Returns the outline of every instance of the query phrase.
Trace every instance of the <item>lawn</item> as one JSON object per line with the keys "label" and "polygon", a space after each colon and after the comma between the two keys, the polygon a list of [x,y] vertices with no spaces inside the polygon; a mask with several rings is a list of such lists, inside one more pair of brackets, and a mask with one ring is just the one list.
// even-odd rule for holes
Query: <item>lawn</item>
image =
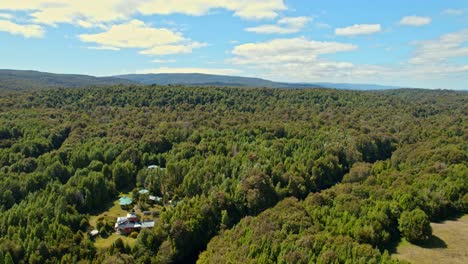
{"label": "lawn", "polygon": [[461,264],[468,263],[468,214],[456,220],[450,220],[440,223],[431,223],[433,231],[433,238],[422,246],[416,246],[404,240],[399,244],[393,257],[413,263],[446,263]]}
{"label": "lawn", "polygon": [[135,245],[136,241],[136,239],[127,236],[123,236],[114,233],[110,236],[106,238],[98,237],[96,238],[95,243],[94,243],[97,249],[105,249],[110,247],[114,241],[118,239],[119,238],[121,238],[124,243],[130,245],[128,246],[132,247]]}
{"label": "lawn", "polygon": [[[106,219],[111,219],[115,220],[120,216],[126,216],[126,215],[128,211],[121,209],[120,204],[119,206],[118,198],[116,198],[116,200],[108,205],[106,211],[105,209],[102,213],[95,215],[90,215],[89,222],[91,227],[95,228],[96,226],[97,219],[102,216]],[[131,193],[122,193],[118,196],[120,197],[125,196],[131,197]]]}
{"label": "lawn", "polygon": [[[128,211],[121,208],[119,204],[118,198],[125,196],[131,197],[131,192],[127,193],[122,193],[116,198],[114,202],[110,203],[106,206],[106,209],[98,214],[90,215],[89,219],[89,223],[92,228],[96,228],[97,220],[101,217],[109,221],[114,221],[120,216],[127,216]],[[136,239],[114,233],[108,237],[104,238],[99,235],[96,237],[95,244],[96,248],[100,249],[109,248],[117,238],[121,238],[125,244],[129,244],[132,248],[136,242]],[[150,220],[155,219],[151,216],[144,216],[140,210],[135,211],[142,217],[142,220]],[[148,210],[155,211],[159,211],[163,208],[159,205],[155,205]]]}

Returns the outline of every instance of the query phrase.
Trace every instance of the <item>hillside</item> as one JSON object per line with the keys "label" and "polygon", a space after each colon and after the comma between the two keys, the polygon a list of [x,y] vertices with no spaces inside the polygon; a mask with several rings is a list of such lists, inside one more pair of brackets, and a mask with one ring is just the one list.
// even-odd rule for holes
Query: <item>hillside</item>
{"label": "hillside", "polygon": [[397,89],[401,87],[368,84],[328,83],[292,83],[276,82],[259,78],[216,75],[193,73],[155,74],[133,74],[102,77],[97,77],[88,75],[66,74],[61,74],[33,71],[7,70],[0,70],[0,90],[21,91],[35,89],[54,88],[71,88],[95,86],[107,86],[119,84],[168,85],[207,86],[230,87],[254,87],[299,89],[304,88],[327,88],[347,90],[380,90]]}
{"label": "hillside", "polygon": [[190,73],[180,73],[166,74],[134,74],[114,76],[112,77],[120,78],[149,85],[155,84],[162,85],[200,85],[223,86],[237,86],[254,87],[277,88],[328,88],[350,90],[380,90],[397,89],[402,87],[368,84],[335,83],[318,82],[320,83],[294,83],[276,82],[259,78],[255,78],[235,76],[212,75],[208,74]]}
{"label": "hillside", "polygon": [[16,91],[49,88],[55,87],[68,88],[72,88],[94,86],[105,86],[117,84],[129,84],[133,83],[132,81],[109,77],[96,77],[87,75],[65,74],[58,74],[34,71],[6,70],[0,70],[0,90],[11,90]]}
{"label": "hillside", "polygon": [[134,74],[114,76],[115,77],[133,81],[149,85],[153,84],[164,85],[202,85],[225,86],[237,86],[254,87],[277,88],[298,88],[321,87],[313,84],[296,84],[275,82],[259,78],[255,78],[234,76],[215,75],[195,73],[163,73],[161,74]]}

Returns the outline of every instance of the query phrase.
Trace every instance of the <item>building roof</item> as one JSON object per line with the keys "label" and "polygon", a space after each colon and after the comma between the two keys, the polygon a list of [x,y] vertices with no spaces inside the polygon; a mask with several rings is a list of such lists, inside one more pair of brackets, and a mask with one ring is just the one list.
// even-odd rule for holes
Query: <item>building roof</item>
{"label": "building roof", "polygon": [[153,228],[155,224],[155,222],[153,221],[146,221],[141,223],[141,228]]}
{"label": "building roof", "polygon": [[156,169],[165,170],[165,168],[163,168],[157,165],[151,165],[146,168],[151,169]]}
{"label": "building roof", "polygon": [[91,236],[95,236],[99,234],[99,231],[97,230],[92,230],[90,233]]}
{"label": "building roof", "polygon": [[128,197],[124,196],[119,199],[119,204],[122,205],[128,205],[132,204],[132,199]]}
{"label": "building roof", "polygon": [[139,192],[139,194],[148,194],[149,192],[149,190],[145,189],[141,189]]}
{"label": "building roof", "polygon": [[162,200],[162,197],[156,196],[154,196],[150,195],[149,198],[150,200],[157,201],[158,202]]}

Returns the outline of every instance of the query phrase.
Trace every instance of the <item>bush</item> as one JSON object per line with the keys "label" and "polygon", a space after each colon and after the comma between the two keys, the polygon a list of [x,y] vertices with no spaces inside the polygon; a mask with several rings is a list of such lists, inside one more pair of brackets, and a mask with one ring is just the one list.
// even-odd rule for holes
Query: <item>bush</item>
{"label": "bush", "polygon": [[429,239],[432,235],[432,229],[430,225],[429,219],[425,212],[419,209],[416,209],[412,211],[406,211],[402,213],[399,219],[399,229],[402,234],[409,242],[414,243],[420,243],[425,241]]}
{"label": "bush", "polygon": [[132,238],[137,238],[138,234],[138,232],[134,232],[136,231],[133,232],[128,236]]}
{"label": "bush", "polygon": [[353,165],[354,166],[350,169],[349,173],[344,176],[342,181],[346,183],[348,183],[361,182],[365,180],[370,176],[371,172],[372,164],[366,163],[357,163]]}

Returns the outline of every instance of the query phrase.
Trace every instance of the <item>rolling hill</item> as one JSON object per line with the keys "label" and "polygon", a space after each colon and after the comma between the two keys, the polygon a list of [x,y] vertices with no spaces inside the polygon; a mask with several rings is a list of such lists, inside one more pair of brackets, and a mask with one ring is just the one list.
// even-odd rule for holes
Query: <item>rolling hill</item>
{"label": "rolling hill", "polygon": [[264,87],[271,88],[299,88],[318,87],[314,84],[303,84],[287,83],[275,82],[259,78],[232,76],[217,75],[194,73],[164,73],[160,74],[134,74],[114,76],[113,77],[129,80],[148,85],[154,84],[165,85],[173,84],[174,85],[199,85],[228,86]]}
{"label": "rolling hill", "polygon": [[97,77],[86,75],[64,74],[58,74],[34,71],[10,70],[0,70],[0,90],[11,90],[18,91],[35,89],[59,87],[69,88],[73,88],[91,86],[105,86],[117,84],[129,84],[133,83],[133,81],[110,77]]}
{"label": "rolling hill", "polygon": [[132,74],[102,77],[97,77],[88,75],[66,74],[59,74],[35,71],[11,70],[0,70],[0,90],[8,90],[17,91],[47,88],[73,88],[93,86],[106,86],[120,84],[137,84],[150,85],[154,84],[163,85],[215,86],[257,87],[274,88],[289,88],[293,89],[310,88],[329,88],[347,90],[376,90],[397,89],[402,87],[367,84],[335,83],[328,83],[324,82],[316,83],[296,83],[276,82],[264,79],[258,78],[235,76],[215,75],[195,73],[172,73],[150,74]]}

